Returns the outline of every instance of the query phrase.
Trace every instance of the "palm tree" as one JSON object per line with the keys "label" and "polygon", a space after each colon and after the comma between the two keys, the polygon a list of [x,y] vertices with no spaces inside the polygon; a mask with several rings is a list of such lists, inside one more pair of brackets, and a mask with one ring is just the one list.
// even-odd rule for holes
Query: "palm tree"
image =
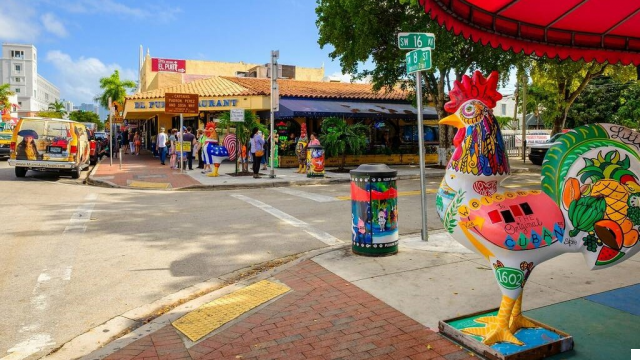
{"label": "palm tree", "polygon": [[96,96],[94,100],[98,102],[103,108],[108,109],[110,108],[111,104],[109,104],[109,98],[122,104],[127,94],[127,89],[135,89],[137,85],[134,81],[128,80],[121,80],[120,75],[118,70],[115,70],[113,74],[108,77],[100,78],[100,87],[103,91],[102,95]]}
{"label": "palm tree", "polygon": [[55,102],[49,103],[48,108],[49,111],[53,111],[59,113],[60,115],[64,115],[67,113],[64,104],[60,101],[56,100]]}
{"label": "palm tree", "polygon": [[15,95],[15,93],[9,90],[10,84],[4,84],[0,85],[0,111],[6,108],[11,106],[11,104],[9,101],[9,96]]}
{"label": "palm tree", "polygon": [[320,141],[326,150],[328,156],[341,155],[341,162],[339,167],[339,171],[343,170],[345,165],[347,153],[360,154],[366,145],[368,127],[361,123],[348,125],[344,119],[335,117],[330,117],[323,120],[321,127]]}

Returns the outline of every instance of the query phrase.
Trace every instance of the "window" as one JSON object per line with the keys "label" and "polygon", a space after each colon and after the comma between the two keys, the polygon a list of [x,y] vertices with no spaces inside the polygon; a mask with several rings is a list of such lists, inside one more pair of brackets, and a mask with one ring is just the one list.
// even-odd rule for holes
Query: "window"
{"label": "window", "polygon": [[49,94],[47,93],[45,93],[45,100],[48,101],[49,99]]}
{"label": "window", "polygon": [[506,104],[501,104],[501,109],[502,115],[506,115],[506,106],[507,108]]}
{"label": "window", "polygon": [[15,59],[24,59],[24,51],[11,50],[11,57]]}
{"label": "window", "polygon": [[20,88],[16,88],[15,91],[15,93],[20,93]]}
{"label": "window", "polygon": [[15,72],[20,73],[21,71],[21,65],[16,64],[15,67]]}
{"label": "window", "polygon": [[21,82],[21,78],[19,77],[15,77],[15,82],[19,82],[17,83]]}
{"label": "window", "polygon": [[18,104],[21,108],[22,105],[22,102],[18,102]]}

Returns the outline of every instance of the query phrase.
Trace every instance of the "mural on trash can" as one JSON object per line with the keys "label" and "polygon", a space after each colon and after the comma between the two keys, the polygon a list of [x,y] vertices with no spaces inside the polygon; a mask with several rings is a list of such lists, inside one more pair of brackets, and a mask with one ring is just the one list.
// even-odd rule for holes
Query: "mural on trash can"
{"label": "mural on trash can", "polygon": [[[525,341],[518,330],[537,326],[521,314],[523,290],[527,279],[535,267],[547,260],[566,252],[582,252],[590,269],[597,269],[611,266],[629,258],[640,249],[638,242],[638,228],[640,224],[640,134],[625,127],[609,124],[594,124],[578,127],[564,134],[548,151],[542,167],[542,190],[511,190],[500,185],[511,174],[499,126],[491,110],[502,97],[497,91],[498,73],[494,72],[486,79],[477,70],[472,77],[464,76],[461,82],[456,81],[445,109],[453,114],[441,120],[440,124],[456,126],[458,131],[454,139],[455,150],[437,194],[436,209],[448,232],[464,246],[484,256],[490,263],[496,280],[502,292],[502,300],[497,314],[474,319],[481,325],[462,329],[465,333],[482,337],[484,343],[489,345],[502,342],[523,346]],[[563,282],[560,275],[556,281]]]}
{"label": "mural on trash can", "polygon": [[321,147],[307,146],[307,177],[320,177],[324,176],[324,159],[325,161],[324,153],[324,149]]}
{"label": "mural on trash can", "polygon": [[377,248],[387,246],[391,246],[389,244],[397,245],[398,233],[397,189],[395,180],[388,181],[388,179],[376,178],[357,178],[353,177],[351,184],[352,212],[352,228],[353,242],[361,246]]}

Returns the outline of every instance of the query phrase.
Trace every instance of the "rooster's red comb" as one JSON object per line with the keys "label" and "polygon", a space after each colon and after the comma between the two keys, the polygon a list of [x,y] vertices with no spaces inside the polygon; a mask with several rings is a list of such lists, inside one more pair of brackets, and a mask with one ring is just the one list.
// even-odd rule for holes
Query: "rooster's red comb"
{"label": "rooster's red comb", "polygon": [[452,113],[456,111],[461,104],[469,100],[474,99],[479,100],[484,103],[487,107],[491,108],[495,107],[497,101],[502,100],[502,96],[497,90],[498,79],[499,75],[497,71],[493,71],[488,78],[484,78],[480,71],[475,71],[472,78],[464,74],[461,82],[455,80],[453,90],[449,92],[450,101],[446,103],[444,107],[446,111]]}

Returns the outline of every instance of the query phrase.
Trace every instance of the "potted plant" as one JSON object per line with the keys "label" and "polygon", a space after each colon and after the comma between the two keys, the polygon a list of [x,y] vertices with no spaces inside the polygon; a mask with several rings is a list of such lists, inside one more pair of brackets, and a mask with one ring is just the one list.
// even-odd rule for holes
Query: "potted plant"
{"label": "potted plant", "polygon": [[344,171],[347,152],[357,155],[363,152],[366,145],[368,127],[360,123],[348,125],[345,120],[337,117],[330,117],[323,120],[321,127],[321,131],[320,140],[325,149],[326,154],[330,157],[335,156],[341,156],[341,160],[338,171]]}

